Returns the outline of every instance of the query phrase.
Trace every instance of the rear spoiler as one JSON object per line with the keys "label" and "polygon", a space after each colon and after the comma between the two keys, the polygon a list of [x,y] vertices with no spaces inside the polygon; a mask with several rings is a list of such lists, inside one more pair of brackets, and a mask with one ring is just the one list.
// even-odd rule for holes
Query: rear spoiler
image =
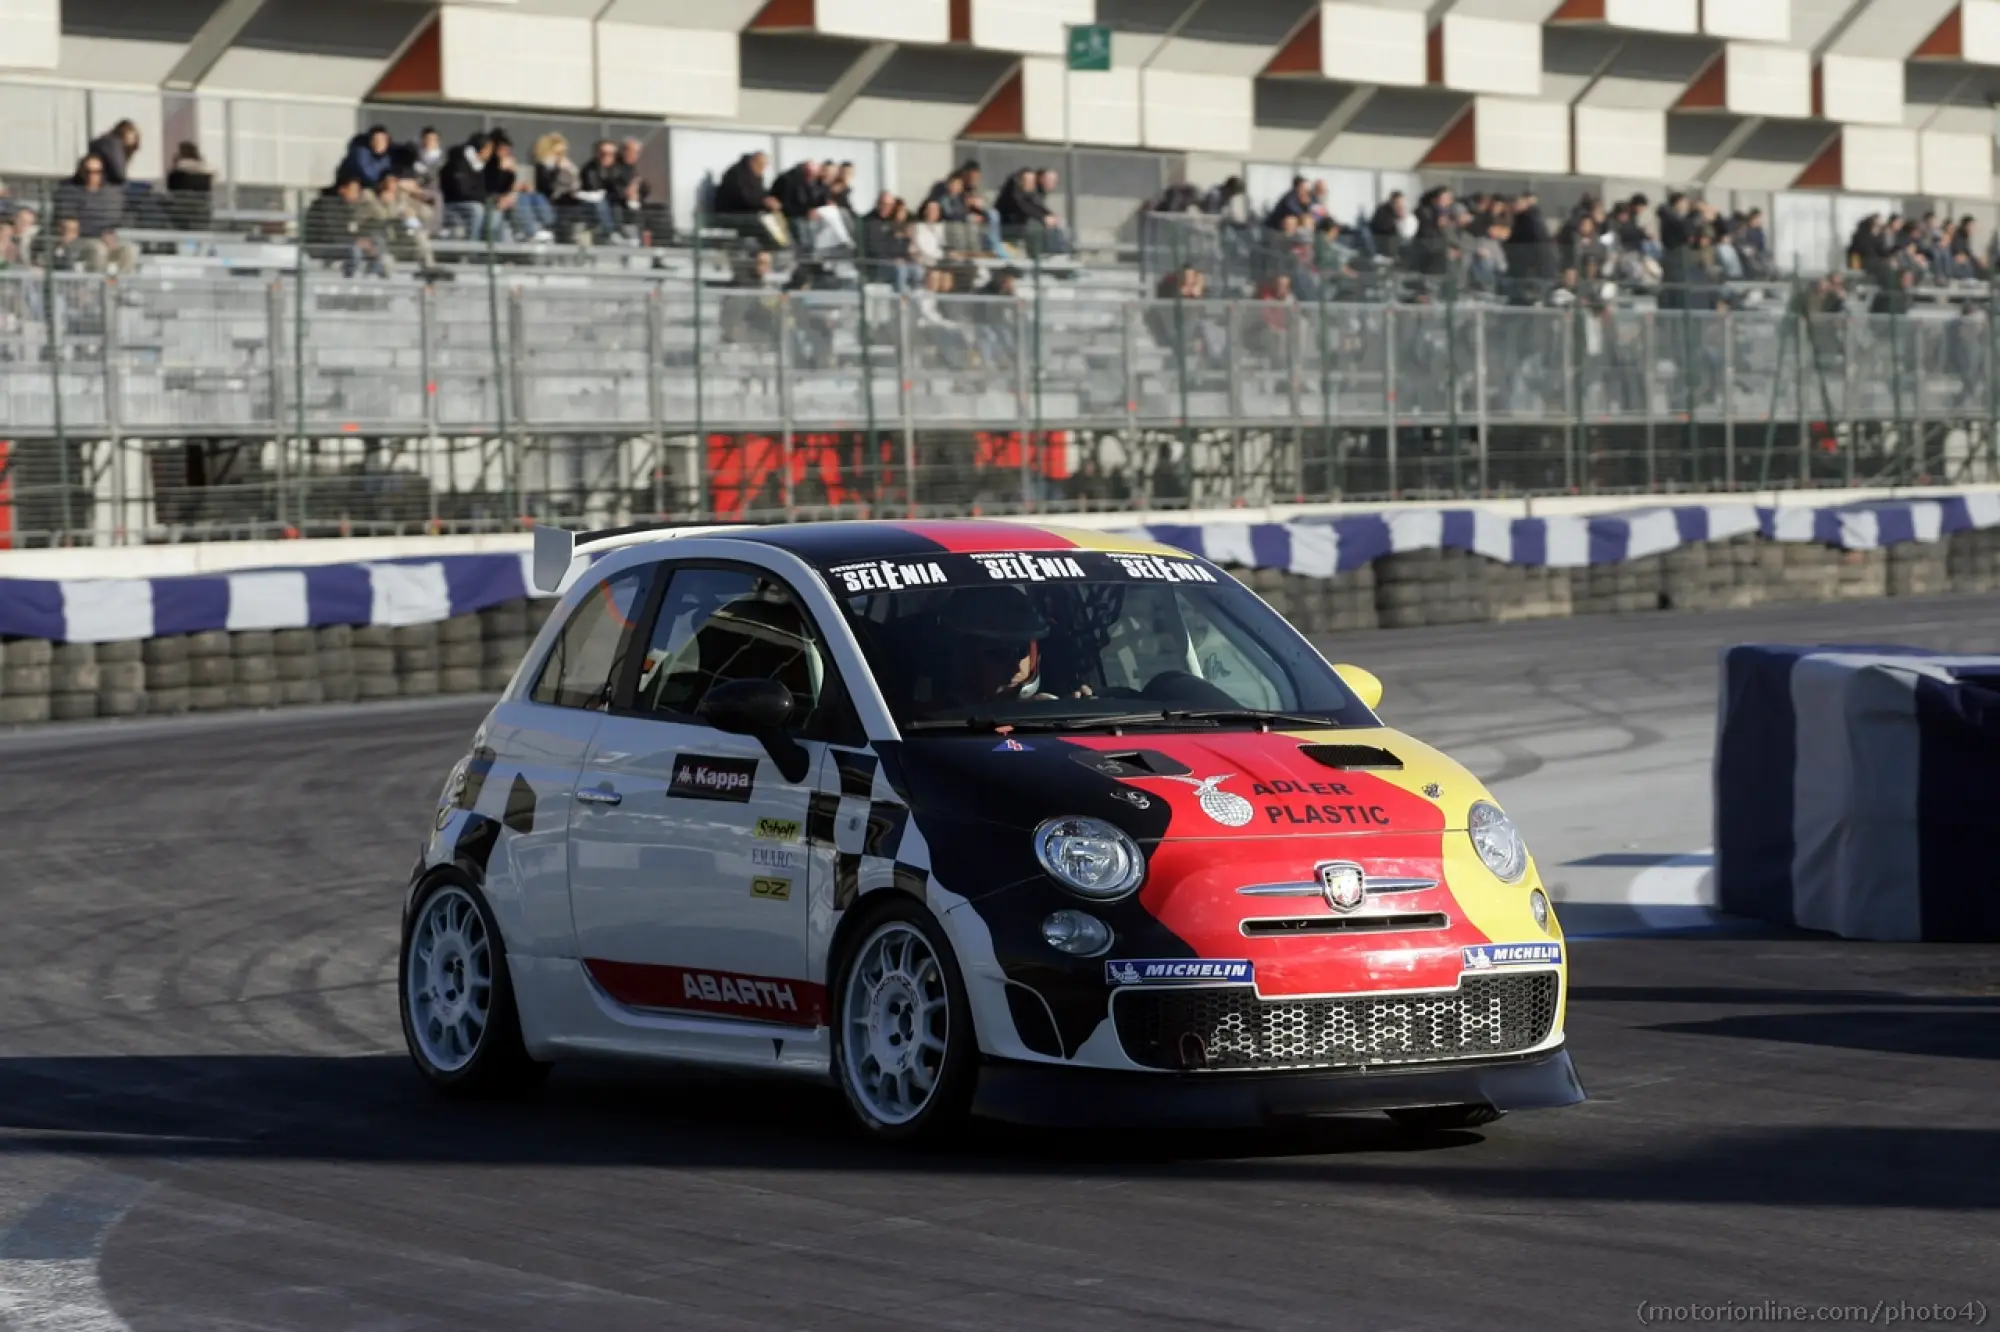
{"label": "rear spoiler", "polygon": [[663,522],[637,524],[601,530],[577,532],[537,523],[533,528],[533,555],[532,568],[535,590],[553,596],[560,591],[577,555],[597,545],[612,546],[636,544],[638,540],[671,538],[755,526],[743,523],[696,525]]}

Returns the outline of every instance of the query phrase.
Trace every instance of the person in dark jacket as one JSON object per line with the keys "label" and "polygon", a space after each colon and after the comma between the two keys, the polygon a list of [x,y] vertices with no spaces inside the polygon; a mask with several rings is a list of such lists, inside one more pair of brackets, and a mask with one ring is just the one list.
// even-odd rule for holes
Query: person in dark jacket
{"label": "person in dark jacket", "polygon": [[74,178],[57,189],[55,200],[55,221],[71,216],[78,221],[81,236],[87,240],[98,238],[121,225],[124,215],[124,196],[122,190],[109,186],[103,162],[93,152],[83,159]]}
{"label": "person in dark jacket", "polygon": [[751,152],[744,155],[722,175],[714,190],[711,201],[711,212],[719,219],[753,219],[760,213],[782,211],[779,202],[766,186],[766,173],[769,167],[769,156],[762,152]]}
{"label": "person in dark jacket", "polygon": [[485,239],[489,228],[487,202],[486,168],[494,155],[494,145],[485,133],[475,133],[462,145],[448,154],[439,168],[438,181],[444,204],[444,217],[447,228],[462,231],[470,239]]}
{"label": "person in dark jacket", "polygon": [[777,200],[785,217],[796,223],[826,204],[829,197],[818,161],[807,159],[782,172],[772,184],[771,193]]}
{"label": "person in dark jacket", "polygon": [[185,230],[202,230],[208,227],[212,219],[213,170],[202,157],[196,143],[184,140],[180,145],[166,182],[170,197],[169,211],[176,227]]}
{"label": "person in dark jacket", "polygon": [[[128,183],[128,176],[132,160],[138,152],[141,142],[140,132],[131,120],[121,120],[108,132],[90,143],[87,155],[97,158],[103,170],[103,184],[121,189]],[[86,236],[91,235],[86,227]]]}
{"label": "person in dark jacket", "polygon": [[1289,191],[1273,206],[1264,223],[1268,229],[1274,231],[1282,230],[1284,224],[1283,219],[1288,216],[1297,218],[1300,224],[1310,224],[1312,209],[1312,187],[1305,177],[1294,175]]}
{"label": "person in dark jacket", "polygon": [[339,170],[341,174],[351,175],[360,181],[365,189],[373,190],[381,179],[391,172],[393,164],[393,148],[390,134],[386,127],[378,124],[350,140],[347,152]]}
{"label": "person in dark jacket", "polygon": [[341,266],[344,276],[351,277],[364,268],[373,276],[386,276],[381,236],[371,233],[370,220],[362,203],[363,187],[359,176],[343,172],[333,186],[315,198],[309,206],[304,221],[305,252],[309,257]]}

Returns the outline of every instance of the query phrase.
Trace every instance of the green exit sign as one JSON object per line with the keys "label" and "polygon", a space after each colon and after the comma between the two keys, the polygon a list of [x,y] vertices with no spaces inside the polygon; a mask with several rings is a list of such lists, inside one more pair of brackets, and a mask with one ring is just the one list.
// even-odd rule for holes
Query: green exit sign
{"label": "green exit sign", "polygon": [[1079,25],[1068,29],[1067,62],[1068,70],[1083,72],[1108,72],[1111,67],[1111,29],[1103,25]]}

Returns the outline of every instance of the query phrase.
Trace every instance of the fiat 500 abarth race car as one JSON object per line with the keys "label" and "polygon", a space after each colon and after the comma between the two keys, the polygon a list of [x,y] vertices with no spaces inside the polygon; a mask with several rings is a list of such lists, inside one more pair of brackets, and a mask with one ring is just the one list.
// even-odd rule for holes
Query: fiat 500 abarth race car
{"label": "fiat 500 abarth race car", "polygon": [[1451,759],[1378,721],[1379,682],[1359,667],[1333,666],[1264,602],[1216,566],[1174,549],[1111,535],[1010,523],[911,521],[573,534],[538,530],[537,582],[564,589],[559,605],[448,780],[406,898],[399,992],[409,1052],[436,1086],[465,1093],[519,1090],[564,1057],[615,1056],[830,1077],[865,1130],[887,1138],[926,1134],[975,1111],[1021,1122],[1242,1122],[1377,1109],[1420,1131],[1479,1125],[1506,1111],[1584,1099],[1564,1046],[1565,956],[1562,934],[1520,835],[1483,786]]}

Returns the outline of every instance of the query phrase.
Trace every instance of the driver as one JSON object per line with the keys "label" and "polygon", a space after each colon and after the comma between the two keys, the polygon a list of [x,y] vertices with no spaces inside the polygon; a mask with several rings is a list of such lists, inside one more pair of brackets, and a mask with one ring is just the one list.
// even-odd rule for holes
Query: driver
{"label": "driver", "polygon": [[967,703],[1009,699],[1051,698],[1040,690],[1040,644],[1051,628],[1022,590],[1012,585],[997,585],[955,589],[939,616],[956,662],[959,692]]}

